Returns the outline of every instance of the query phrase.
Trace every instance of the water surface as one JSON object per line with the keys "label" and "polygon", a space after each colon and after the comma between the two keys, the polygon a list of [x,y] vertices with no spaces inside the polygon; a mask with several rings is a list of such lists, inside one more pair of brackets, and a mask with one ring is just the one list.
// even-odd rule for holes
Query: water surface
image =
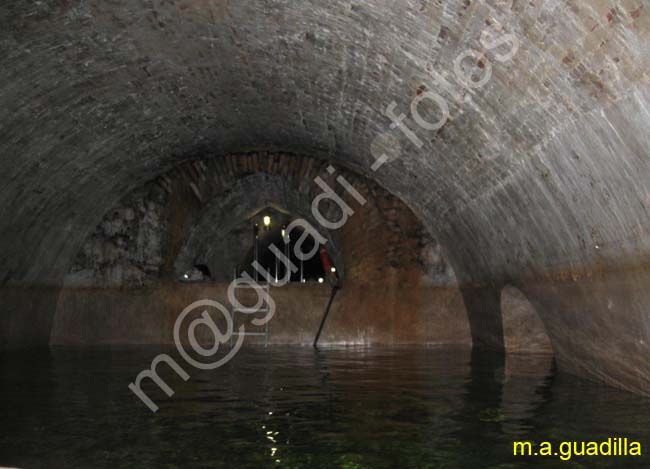
{"label": "water surface", "polygon": [[169,468],[203,467],[207,468],[268,467],[287,468],[522,467],[531,463],[544,467],[650,467],[649,458],[576,458],[565,464],[554,458],[525,459],[512,457],[512,440],[603,440],[611,436],[625,436],[650,445],[650,400],[556,373],[551,357],[523,355],[505,359],[464,350],[360,348],[314,350],[297,348],[243,349],[228,365],[215,371],[199,372],[184,365],[191,377],[186,383],[169,371],[160,374],[177,393],[169,399],[153,386],[144,386],[161,409],[154,415],[126,387],[162,351],[159,347],[118,350],[83,349],[4,353],[0,358],[0,465],[34,468],[158,467]]}

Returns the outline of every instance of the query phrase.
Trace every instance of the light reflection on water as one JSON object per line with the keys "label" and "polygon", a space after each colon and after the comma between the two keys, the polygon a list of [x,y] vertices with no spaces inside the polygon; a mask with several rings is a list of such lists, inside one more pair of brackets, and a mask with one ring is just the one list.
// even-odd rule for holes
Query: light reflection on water
{"label": "light reflection on water", "polygon": [[[126,387],[162,351],[158,348],[119,350],[74,349],[45,352],[12,352],[0,356],[0,464],[26,468],[89,467],[281,467],[285,468],[520,467],[531,461],[546,467],[558,467],[559,459],[527,460],[512,458],[512,440],[602,440],[614,436],[626,436],[650,445],[650,401],[630,394],[555,373],[552,357],[527,355],[504,358],[467,350],[362,348],[314,350],[297,348],[243,349],[229,365],[210,373],[188,369],[192,377],[185,383],[170,372],[161,374],[176,392],[171,399],[147,386],[161,410],[153,415]],[[650,466],[649,459],[583,458],[566,463],[566,467]]]}

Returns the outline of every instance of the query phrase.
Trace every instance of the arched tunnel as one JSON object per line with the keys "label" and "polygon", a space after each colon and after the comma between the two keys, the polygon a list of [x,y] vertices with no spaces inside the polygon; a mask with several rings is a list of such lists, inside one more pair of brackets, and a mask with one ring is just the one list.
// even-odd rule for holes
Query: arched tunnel
{"label": "arched tunnel", "polygon": [[[648,466],[641,449],[650,436],[644,424],[650,415],[650,5],[644,0],[379,0],[286,1],[172,0],[17,0],[0,4],[0,409],[7,424],[0,435],[0,466],[41,467],[250,467],[475,467],[567,461]],[[626,454],[604,455],[602,444],[616,445],[625,439]],[[534,453],[517,455],[518,443],[535,440]],[[556,449],[545,456],[537,447],[546,439]],[[220,358],[206,366],[207,350]],[[187,312],[194,322],[179,325]]]}

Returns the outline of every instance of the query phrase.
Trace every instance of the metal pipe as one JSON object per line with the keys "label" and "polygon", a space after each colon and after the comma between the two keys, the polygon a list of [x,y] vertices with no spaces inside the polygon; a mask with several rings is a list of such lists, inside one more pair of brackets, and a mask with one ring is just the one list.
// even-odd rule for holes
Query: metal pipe
{"label": "metal pipe", "polygon": [[340,288],[339,286],[334,286],[326,309],[323,317],[317,334],[312,347],[317,348],[318,346],[318,342],[327,319],[333,302],[336,295]]}

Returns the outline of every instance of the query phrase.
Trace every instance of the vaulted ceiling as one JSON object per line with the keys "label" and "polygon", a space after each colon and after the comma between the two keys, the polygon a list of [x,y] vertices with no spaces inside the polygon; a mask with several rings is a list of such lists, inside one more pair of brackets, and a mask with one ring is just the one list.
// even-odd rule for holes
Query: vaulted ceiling
{"label": "vaulted ceiling", "polygon": [[[0,8],[0,199],[1,281],[13,283],[57,283],[82,241],[107,210],[131,189],[186,160],[264,149],[301,153],[334,161],[372,178],[405,201],[443,243],[459,277],[465,281],[487,281],[633,263],[650,254],[650,167],[648,153],[650,141],[650,8],[636,0],[512,1],[282,1],[234,2],[224,0],[35,2],[18,0]],[[450,119],[437,131],[420,129],[409,112],[414,98],[434,90],[449,104]],[[491,76],[482,87],[468,90],[454,76],[454,60],[468,50],[485,52],[477,66],[491,68]],[[391,103],[423,144],[419,149],[385,114]],[[435,120],[436,108],[424,100],[418,107],[424,119]],[[391,157],[377,172],[370,168],[383,150]],[[519,46],[511,59],[503,56],[516,50],[505,34],[514,36]]]}

